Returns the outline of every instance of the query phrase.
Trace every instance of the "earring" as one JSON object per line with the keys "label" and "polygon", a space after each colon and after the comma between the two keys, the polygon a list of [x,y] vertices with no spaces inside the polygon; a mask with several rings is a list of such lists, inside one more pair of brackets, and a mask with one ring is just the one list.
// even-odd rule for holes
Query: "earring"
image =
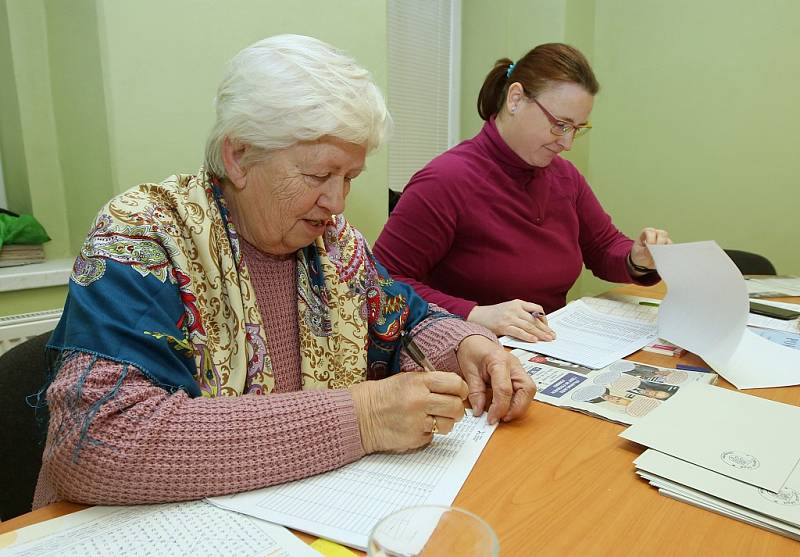
{"label": "earring", "polygon": [[515,112],[517,108],[518,107],[514,106],[510,109],[510,111],[512,114],[515,113]]}

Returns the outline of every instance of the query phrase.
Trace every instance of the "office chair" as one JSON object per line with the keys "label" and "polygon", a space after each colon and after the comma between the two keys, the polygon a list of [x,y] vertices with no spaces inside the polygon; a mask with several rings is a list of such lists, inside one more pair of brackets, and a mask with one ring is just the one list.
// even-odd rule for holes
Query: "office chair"
{"label": "office chair", "polygon": [[390,216],[394,208],[400,199],[401,195],[402,195],[402,191],[398,191],[390,189],[388,191],[389,198],[388,196],[388,213]]}
{"label": "office chair", "polygon": [[777,275],[776,270],[772,263],[765,257],[754,253],[743,251],[726,249],[725,252],[734,263],[743,275]]}
{"label": "office chair", "polygon": [[[46,408],[36,409],[29,405],[27,397],[38,392],[46,382],[47,366],[44,349],[51,333],[47,332],[27,340],[0,356],[0,520],[4,521],[30,511],[46,438],[48,413]],[[31,404],[36,402],[32,396]]]}

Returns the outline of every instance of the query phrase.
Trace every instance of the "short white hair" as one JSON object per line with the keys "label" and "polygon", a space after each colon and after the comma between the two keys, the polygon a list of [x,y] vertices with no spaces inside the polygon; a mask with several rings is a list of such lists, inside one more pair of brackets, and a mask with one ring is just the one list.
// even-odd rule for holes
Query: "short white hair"
{"label": "short white hair", "polygon": [[[325,136],[332,136],[348,142],[366,145],[368,152],[378,148],[389,134],[392,124],[383,96],[368,72],[347,55],[327,44],[312,37],[285,34],[266,38],[242,50],[230,61],[215,98],[216,122],[210,133],[206,146],[205,163],[207,170],[221,178],[227,177],[221,153],[225,138],[254,147],[260,153],[247,153],[251,157],[258,157],[275,150],[287,148],[301,141],[313,141]],[[251,159],[243,164],[255,162]]]}

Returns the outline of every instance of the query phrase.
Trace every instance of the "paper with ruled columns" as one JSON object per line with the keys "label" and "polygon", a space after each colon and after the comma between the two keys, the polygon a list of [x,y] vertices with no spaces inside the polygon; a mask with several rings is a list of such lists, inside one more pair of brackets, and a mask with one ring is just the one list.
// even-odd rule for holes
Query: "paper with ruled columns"
{"label": "paper with ruled columns", "polygon": [[81,557],[89,556],[132,557],[190,555],[194,557],[242,556],[263,557],[319,557],[320,554],[284,528],[267,522],[220,509],[201,500],[181,503],[123,507],[97,506],[0,535],[0,553],[5,557]]}
{"label": "paper with ruled columns", "polygon": [[372,454],[339,469],[293,482],[230,496],[210,498],[209,502],[227,509],[250,515],[360,549],[366,550],[369,533],[381,518],[401,508],[419,505],[451,505],[496,427],[488,425],[485,414],[479,418],[465,416],[449,435],[436,435],[433,442],[423,450],[400,454]]}
{"label": "paper with ruled columns", "polygon": [[548,315],[548,325],[556,334],[556,340],[532,343],[506,336],[499,339],[503,345],[522,349],[554,357],[595,369],[603,368],[636,351],[658,338],[657,328],[650,315],[637,312],[638,306],[629,304],[618,304],[618,306],[631,306],[632,310],[627,314],[616,308],[604,307],[599,311],[591,307],[582,300],[577,300]]}

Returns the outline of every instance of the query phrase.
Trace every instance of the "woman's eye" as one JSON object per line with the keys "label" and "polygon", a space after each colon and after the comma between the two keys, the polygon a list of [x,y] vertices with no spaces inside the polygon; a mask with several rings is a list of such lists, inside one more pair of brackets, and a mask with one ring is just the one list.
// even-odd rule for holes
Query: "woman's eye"
{"label": "woman's eye", "polygon": [[330,174],[319,175],[313,174],[306,174],[305,176],[310,179],[314,181],[320,182],[324,182],[328,180],[330,176]]}

